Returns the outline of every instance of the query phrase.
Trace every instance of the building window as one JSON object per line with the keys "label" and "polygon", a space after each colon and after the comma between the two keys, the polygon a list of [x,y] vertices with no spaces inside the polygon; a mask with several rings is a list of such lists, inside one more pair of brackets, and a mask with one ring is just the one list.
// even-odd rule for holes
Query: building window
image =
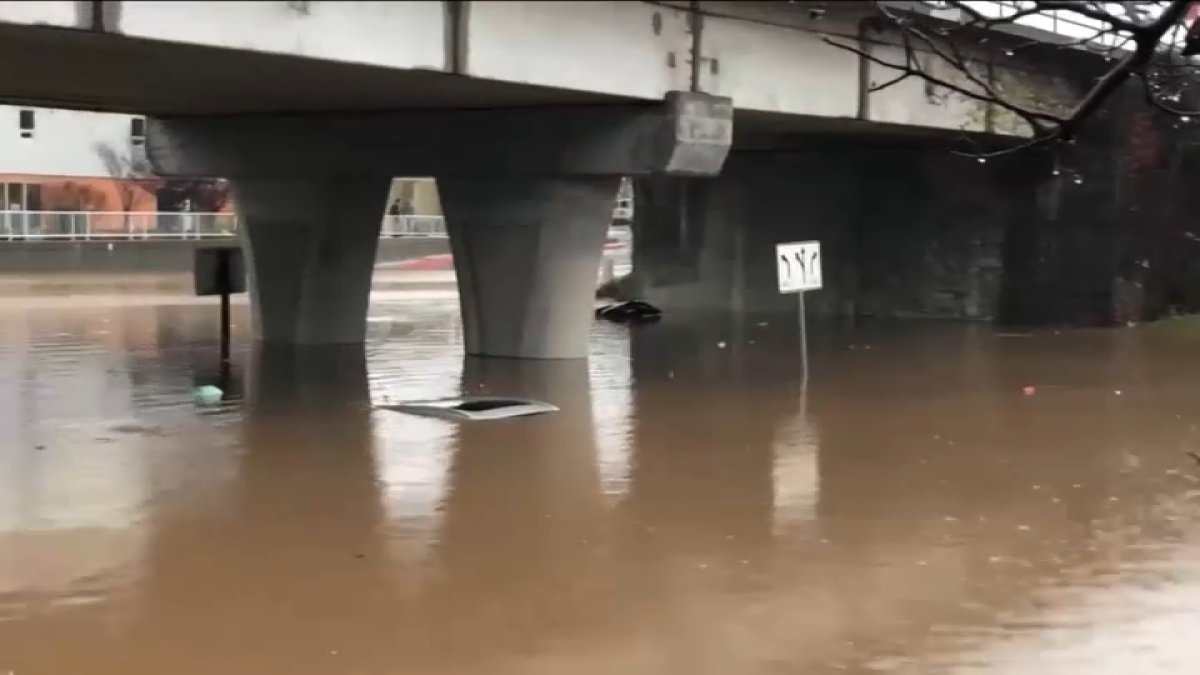
{"label": "building window", "polygon": [[20,134],[22,138],[32,138],[35,127],[35,110],[23,109],[19,111],[19,124]]}
{"label": "building window", "polygon": [[145,144],[146,136],[146,121],[144,118],[136,117],[131,119],[131,141],[133,146],[141,146]]}
{"label": "building window", "polygon": [[26,210],[26,185],[22,183],[7,183],[5,191],[3,209],[11,211],[22,211]]}

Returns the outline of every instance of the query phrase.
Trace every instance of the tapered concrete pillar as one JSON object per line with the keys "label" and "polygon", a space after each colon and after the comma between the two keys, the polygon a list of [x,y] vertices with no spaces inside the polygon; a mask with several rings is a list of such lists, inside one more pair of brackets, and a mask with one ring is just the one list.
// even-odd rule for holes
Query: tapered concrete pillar
{"label": "tapered concrete pillar", "polygon": [[364,340],[370,289],[380,230],[390,178],[376,178],[292,180],[241,179],[233,181],[243,246],[247,256],[256,336],[261,342],[312,345],[360,343]]}
{"label": "tapered concrete pillar", "polygon": [[354,343],[363,340],[371,269],[388,180],[371,176],[437,176],[460,277],[467,348],[469,354],[533,358],[584,358],[594,289],[606,227],[610,223],[619,176],[712,176],[718,174],[732,144],[733,106],[730,98],[674,90],[660,103],[508,109],[422,110],[382,113],[179,116],[148,119],[146,151],[155,172],[162,177],[224,176],[235,184],[251,264],[258,335],[263,341],[308,344]]}
{"label": "tapered concrete pillar", "polygon": [[618,176],[579,178],[438,178],[438,184],[458,277],[466,350],[469,355],[548,359],[586,357],[588,337],[593,318],[594,292],[606,234],[611,221],[619,180]]}

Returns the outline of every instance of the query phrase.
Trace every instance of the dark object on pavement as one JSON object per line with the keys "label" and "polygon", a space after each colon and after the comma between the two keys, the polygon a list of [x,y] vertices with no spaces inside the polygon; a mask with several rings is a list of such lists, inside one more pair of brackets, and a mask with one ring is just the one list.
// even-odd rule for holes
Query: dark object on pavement
{"label": "dark object on pavement", "polygon": [[655,321],[661,318],[662,312],[657,308],[645,302],[633,300],[607,305],[596,310],[596,317],[610,321],[621,323],[641,323]]}

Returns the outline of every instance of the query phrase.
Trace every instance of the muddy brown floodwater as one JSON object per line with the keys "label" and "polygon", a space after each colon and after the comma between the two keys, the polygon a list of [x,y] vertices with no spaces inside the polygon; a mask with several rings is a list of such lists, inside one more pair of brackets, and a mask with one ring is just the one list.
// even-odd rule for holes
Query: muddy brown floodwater
{"label": "muddy brown floodwater", "polygon": [[[751,316],[737,323],[670,317],[648,328],[596,325],[590,363],[464,360],[454,300],[381,297],[372,305],[371,340],[364,350],[255,353],[240,348],[227,375],[216,364],[215,308],[192,301],[101,302],[94,298],[6,301],[0,307],[0,675],[258,675],[431,673],[528,675],[856,673],[1143,675],[1200,673],[1200,467],[1184,453],[1200,447],[1200,333],[1150,328],[1005,336],[984,327],[934,323],[813,330],[812,378],[802,392],[793,321]],[[538,396],[562,407],[556,415],[465,425],[374,410],[369,405],[464,392]],[[193,387],[220,382],[228,400],[208,409],[192,403]],[[245,344],[246,307],[237,305],[235,335]]]}

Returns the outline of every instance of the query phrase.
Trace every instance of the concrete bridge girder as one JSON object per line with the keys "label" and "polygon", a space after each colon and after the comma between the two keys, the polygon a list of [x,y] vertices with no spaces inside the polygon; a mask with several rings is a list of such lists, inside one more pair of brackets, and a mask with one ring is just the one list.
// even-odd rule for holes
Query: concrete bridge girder
{"label": "concrete bridge girder", "polygon": [[[888,81],[895,73],[827,43],[831,38],[886,55],[895,43],[894,36],[863,32],[866,3],[818,3],[827,11],[813,15],[811,2],[496,2],[266,2],[216,3],[186,0],[133,2],[44,0],[0,3],[0,63],[38,63],[38,78],[20,69],[0,73],[0,87],[9,102],[120,111],[153,115],[357,111],[631,103],[660,100],[671,90],[688,90],[732,98],[739,110],[785,117],[804,131],[814,118],[946,130],[1021,133],[1003,124],[988,126],[996,108],[931,91],[915,80],[871,94],[870,83]],[[1058,85],[1016,57],[988,65],[989,77],[1012,83],[1014,71],[1046,100]],[[972,87],[963,77],[952,77],[957,84]]]}

